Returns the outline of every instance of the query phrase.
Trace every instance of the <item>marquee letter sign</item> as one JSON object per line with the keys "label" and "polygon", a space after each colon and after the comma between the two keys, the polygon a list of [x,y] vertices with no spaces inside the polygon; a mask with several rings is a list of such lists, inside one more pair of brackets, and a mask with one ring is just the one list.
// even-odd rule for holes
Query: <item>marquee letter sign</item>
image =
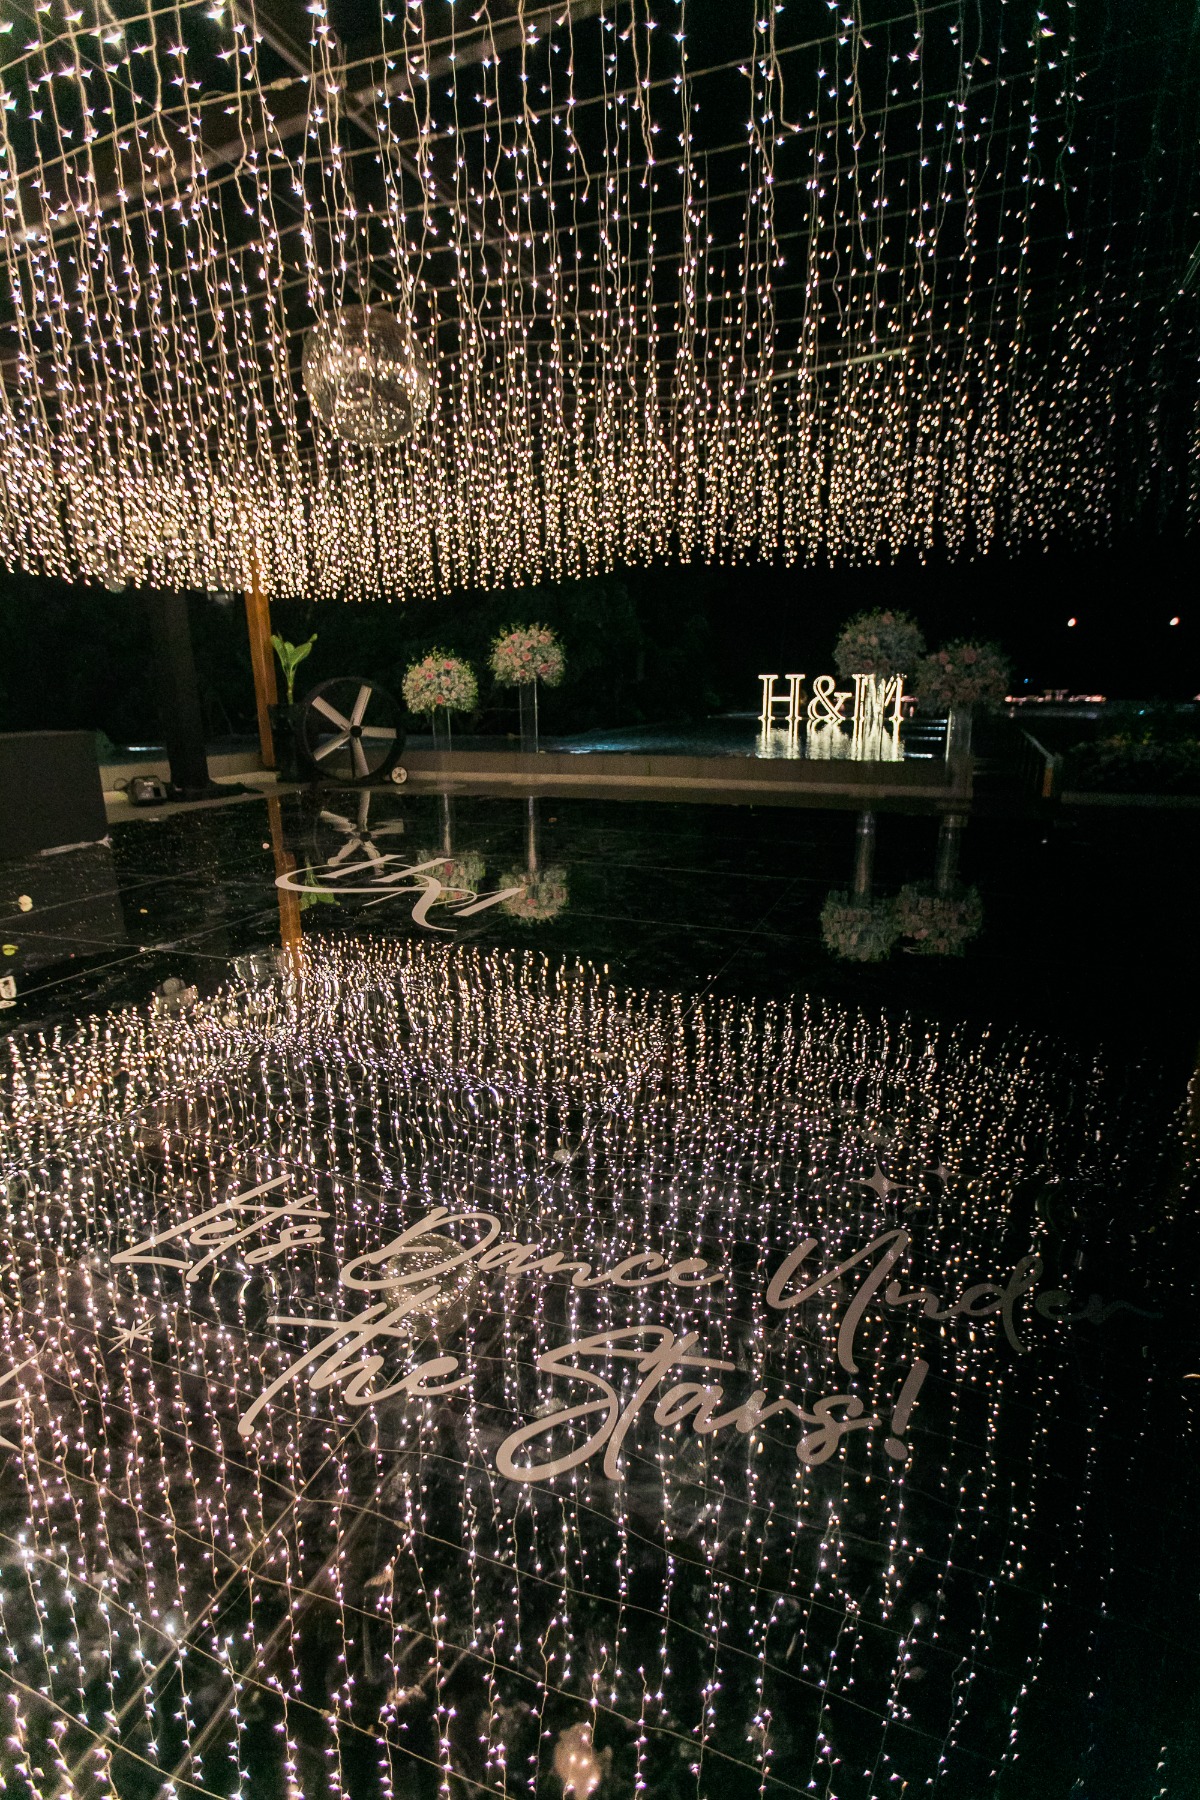
{"label": "marquee letter sign", "polygon": [[[806,724],[807,754],[810,758],[850,757],[856,760],[899,761],[902,756],[899,734],[905,703],[913,698],[904,691],[904,676],[883,677],[872,674],[852,675],[853,689],[838,690],[833,675],[816,676],[806,704],[803,693],[804,674],[786,674],[786,689],[782,689],[777,674],[761,674],[762,696],[760,727],[764,751],[774,731],[786,731],[789,751],[797,741],[802,723]],[[847,723],[853,727],[848,738],[841,728]]]}

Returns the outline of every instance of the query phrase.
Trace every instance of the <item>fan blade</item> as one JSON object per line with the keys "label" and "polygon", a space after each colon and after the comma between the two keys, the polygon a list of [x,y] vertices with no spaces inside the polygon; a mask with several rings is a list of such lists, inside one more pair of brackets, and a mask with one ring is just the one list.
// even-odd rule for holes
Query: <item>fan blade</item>
{"label": "fan blade", "polygon": [[313,752],[314,760],[320,761],[342,748],[350,741],[348,731],[335,738],[331,738],[326,744]]}
{"label": "fan blade", "polygon": [[355,727],[360,726],[370,700],[372,691],[368,685],[364,684],[360,688],[355,702],[350,724]]}
{"label": "fan blade", "polygon": [[395,740],[397,733],[395,728],[379,726],[362,726],[360,732],[361,737],[369,739],[390,740]]}
{"label": "fan blade", "polygon": [[351,721],[347,719],[320,696],[315,696],[311,702],[313,709],[318,711],[336,725],[340,731],[347,732],[351,729]]}
{"label": "fan blade", "polygon": [[354,763],[357,774],[364,779],[370,775],[370,769],[359,738],[352,738],[351,744]]}
{"label": "fan blade", "polygon": [[357,853],[363,848],[361,840],[356,836],[352,835],[330,859],[327,867],[332,868],[348,857]]}

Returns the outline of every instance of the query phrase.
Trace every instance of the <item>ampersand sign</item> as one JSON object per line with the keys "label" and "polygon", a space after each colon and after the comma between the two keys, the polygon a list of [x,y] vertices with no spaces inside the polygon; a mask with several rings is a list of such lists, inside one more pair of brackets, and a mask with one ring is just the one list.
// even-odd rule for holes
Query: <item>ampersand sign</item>
{"label": "ampersand sign", "polygon": [[810,724],[825,724],[844,721],[845,707],[851,696],[849,691],[835,691],[833,676],[818,676],[813,681],[813,695],[809,702],[807,713]]}

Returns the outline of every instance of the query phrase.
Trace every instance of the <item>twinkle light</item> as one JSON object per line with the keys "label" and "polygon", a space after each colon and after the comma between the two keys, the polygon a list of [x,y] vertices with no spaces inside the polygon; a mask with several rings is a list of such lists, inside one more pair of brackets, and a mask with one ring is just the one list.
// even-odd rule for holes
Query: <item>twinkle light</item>
{"label": "twinkle light", "polygon": [[[1195,1434],[1171,1359],[1160,1374],[1150,1317],[1172,1283],[1182,1312],[1195,1307],[1196,1272],[1176,1248],[1185,1209],[1164,1198],[1180,1149],[1124,1080],[1050,1042],[956,1025],[928,1029],[848,1006],[632,991],[572,958],[385,938],[307,942],[276,974],[257,969],[183,1011],[130,1010],[3,1045],[0,1576],[1,1771],[12,1790],[254,1794],[404,1795],[416,1785],[492,1793],[589,1792],[817,1791],[851,1800],[1015,1778],[1042,1755],[1083,1768],[1094,1740],[1091,1709],[1060,1704],[1064,1666],[1088,1688],[1131,1602],[1153,1617],[1167,1656],[1192,1625],[1176,1559],[1143,1562],[1148,1495],[1166,1541],[1182,1542],[1189,1492],[1174,1487]],[[550,1482],[521,1486],[498,1474],[497,1447],[516,1424],[591,1394],[545,1366],[544,1352],[605,1332],[689,1332],[729,1389],[813,1400],[837,1384],[883,1422],[806,1465],[787,1414],[710,1435],[644,1407],[612,1481],[591,1458]],[[345,1371],[379,1388],[412,1364],[453,1354],[465,1385],[353,1404],[352,1382],[311,1380],[312,1326],[375,1298],[345,1285],[353,1264],[400,1281],[429,1265],[385,1247],[436,1206],[500,1218],[505,1235],[565,1258],[539,1272],[460,1267],[427,1308]],[[766,1299],[784,1253],[811,1237],[827,1270],[900,1225],[913,1240],[896,1272],[911,1301],[987,1283],[1028,1252],[1044,1260],[1042,1308],[1023,1300],[1014,1350],[995,1311],[936,1319],[880,1294],[860,1325],[858,1375],[837,1369],[833,1351],[861,1265],[790,1311]],[[322,1215],[285,1245],[279,1227],[224,1243],[201,1225],[130,1261],[135,1248],[256,1184]],[[649,1253],[702,1258],[725,1279],[704,1287],[576,1285],[571,1268],[610,1269]],[[897,1459],[883,1441],[916,1352],[929,1366]],[[642,1372],[609,1348],[583,1363],[631,1405]],[[292,1368],[246,1435],[238,1419]],[[563,1444],[584,1444],[594,1417],[562,1425]],[[1127,1307],[1110,1317],[1087,1299],[1093,1286]],[[462,1221],[436,1230],[467,1245],[477,1235]]]}
{"label": "twinkle light", "polygon": [[[915,14],[887,3],[816,10],[798,0],[735,12],[706,34],[678,0],[562,0],[504,15],[427,3],[365,13],[350,57],[318,0],[289,33],[244,4],[150,3],[121,20],[50,0],[4,42],[0,95],[0,244],[5,275],[0,347],[0,560],[117,590],[127,584],[343,597],[421,594],[576,576],[624,561],[885,560],[905,551],[963,554],[1074,533],[1097,539],[1155,494],[1196,509],[1196,169],[1187,127],[1195,102],[1187,20],[1048,0],[983,9],[948,0]],[[394,319],[403,338],[387,420],[341,431],[328,378],[340,320]],[[306,340],[325,373],[309,397],[300,370]],[[1132,69],[1155,91],[1153,110],[1127,91]],[[1145,184],[1160,157],[1180,178]]]}

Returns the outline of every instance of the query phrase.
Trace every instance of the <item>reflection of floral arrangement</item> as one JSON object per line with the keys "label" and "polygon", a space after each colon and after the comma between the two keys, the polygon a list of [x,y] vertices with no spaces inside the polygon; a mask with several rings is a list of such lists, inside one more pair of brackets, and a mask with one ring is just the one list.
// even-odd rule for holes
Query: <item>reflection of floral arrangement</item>
{"label": "reflection of floral arrangement", "polygon": [[1008,690],[1012,666],[997,645],[989,643],[972,643],[959,640],[923,659],[916,672],[916,687],[920,700],[927,705],[946,707],[964,707],[976,704],[995,707],[1003,701]]}
{"label": "reflection of floral arrangement", "polygon": [[562,680],[565,664],[563,651],[554,633],[547,627],[533,625],[509,629],[494,640],[491,652],[490,665],[493,675],[502,685],[525,685],[538,680],[549,686],[555,686]]}
{"label": "reflection of floral arrangement", "polygon": [[[486,873],[486,860],[480,852],[468,852],[462,855],[446,857],[423,872],[442,883],[447,892],[444,898],[453,900],[464,891],[478,893]],[[417,865],[432,861],[438,852],[430,850],[421,850],[413,859]]]}
{"label": "reflection of floral arrangement", "polygon": [[467,663],[439,649],[435,649],[422,660],[409,666],[404,677],[402,692],[406,707],[413,713],[431,712],[440,707],[450,711],[471,711],[477,703],[477,679]]}
{"label": "reflection of floral arrangement", "polygon": [[568,894],[566,869],[551,866],[534,875],[522,870],[511,870],[502,877],[501,886],[505,888],[520,886],[521,892],[503,901],[503,910],[515,918],[529,922],[553,918],[567,905]]}
{"label": "reflection of floral arrangement", "polygon": [[983,915],[982,903],[977,888],[966,888],[952,894],[938,894],[916,885],[905,885],[894,902],[899,931],[906,937],[916,941],[908,947],[913,953],[932,955],[963,955],[966,944],[981,930]]}
{"label": "reflection of floral arrangement", "polygon": [[829,894],[822,907],[821,924],[824,943],[834,954],[851,961],[872,962],[886,959],[900,934],[893,902],[883,899],[861,899],[836,891]]}
{"label": "reflection of floral arrangement", "polygon": [[834,651],[834,663],[838,674],[844,679],[856,674],[873,674],[886,678],[914,671],[925,650],[925,640],[918,624],[906,613],[888,610],[864,613],[849,621],[839,634]]}

